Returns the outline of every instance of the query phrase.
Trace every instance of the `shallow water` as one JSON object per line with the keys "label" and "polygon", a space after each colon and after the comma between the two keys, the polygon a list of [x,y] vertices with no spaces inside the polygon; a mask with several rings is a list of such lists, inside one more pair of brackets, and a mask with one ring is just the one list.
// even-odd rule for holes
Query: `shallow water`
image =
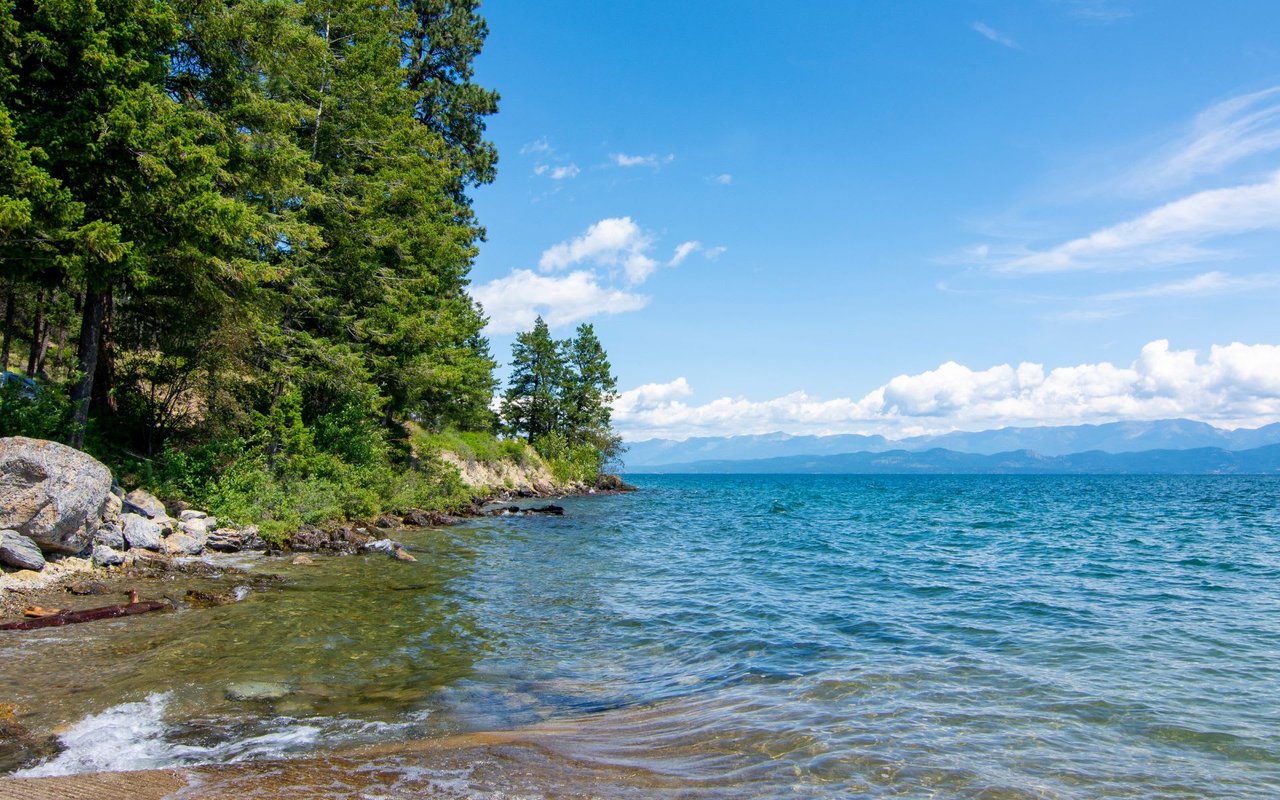
{"label": "shallow water", "polygon": [[[1280,793],[1280,479],[1240,477],[1105,477],[635,476],[639,494],[566,500],[565,517],[501,517],[399,536],[420,561],[402,564],[378,555],[324,560],[309,568],[268,559],[253,568],[285,574],[284,589],[253,593],[236,605],[0,637],[0,697],[30,711],[23,721],[38,729],[60,728],[68,751],[33,774],[250,760],[489,730],[519,729],[537,746],[430,773],[459,796],[573,796],[574,787],[601,796],[744,797],[1273,797]],[[391,755],[390,762],[412,772],[418,760]]]}

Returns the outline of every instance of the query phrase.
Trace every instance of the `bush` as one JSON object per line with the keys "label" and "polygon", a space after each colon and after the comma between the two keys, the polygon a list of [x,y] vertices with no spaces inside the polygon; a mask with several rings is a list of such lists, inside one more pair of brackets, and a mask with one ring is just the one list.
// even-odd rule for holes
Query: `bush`
{"label": "bush", "polygon": [[72,409],[67,388],[57,383],[35,383],[35,389],[20,377],[15,376],[0,384],[0,436],[22,436],[66,442],[70,437],[72,426]]}

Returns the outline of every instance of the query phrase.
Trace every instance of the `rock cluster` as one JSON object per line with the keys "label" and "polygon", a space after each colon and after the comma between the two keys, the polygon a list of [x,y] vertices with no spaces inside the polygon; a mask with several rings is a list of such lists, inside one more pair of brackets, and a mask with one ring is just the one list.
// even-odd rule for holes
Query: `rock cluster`
{"label": "rock cluster", "polygon": [[235,528],[202,511],[175,507],[176,517],[171,516],[164,503],[141,488],[124,494],[114,485],[108,468],[85,453],[54,442],[18,437],[0,438],[0,565],[20,571],[9,573],[15,580],[28,580],[24,573],[42,573],[50,563],[81,562],[103,567],[126,564],[140,553],[160,553],[173,556],[202,554],[206,549],[222,552],[267,549],[257,527]]}

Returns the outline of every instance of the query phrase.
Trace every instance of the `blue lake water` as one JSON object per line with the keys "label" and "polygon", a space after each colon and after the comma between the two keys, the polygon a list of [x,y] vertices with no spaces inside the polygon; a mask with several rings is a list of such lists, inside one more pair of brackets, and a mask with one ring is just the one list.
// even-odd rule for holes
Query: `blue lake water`
{"label": "blue lake water", "polygon": [[[115,693],[65,715],[106,720],[119,703],[150,704],[166,723],[149,736],[162,753],[140,765],[197,762],[268,754],[322,752],[353,744],[489,730],[540,730],[562,767],[513,763],[506,772],[459,778],[458,796],[538,796],[515,774],[533,774],[562,788],[546,796],[774,797],[1175,798],[1280,796],[1280,479],[1272,477],[710,476],[631,476],[637,494],[567,499],[565,517],[505,516],[401,536],[420,561],[391,568],[373,556],[328,560],[309,573],[280,566],[295,588],[221,609],[197,630],[170,614],[172,643],[147,651],[148,681],[118,676]],[[290,683],[292,705],[244,707],[223,701],[224,682],[244,676]],[[74,646],[92,655],[95,645],[51,637],[43,644],[0,642],[0,656],[42,665]],[[288,730],[313,732],[259,751],[229,746]],[[317,596],[344,618],[316,620]],[[277,646],[273,659],[260,654],[263,627]],[[25,684],[16,679],[0,689],[22,696]]]}

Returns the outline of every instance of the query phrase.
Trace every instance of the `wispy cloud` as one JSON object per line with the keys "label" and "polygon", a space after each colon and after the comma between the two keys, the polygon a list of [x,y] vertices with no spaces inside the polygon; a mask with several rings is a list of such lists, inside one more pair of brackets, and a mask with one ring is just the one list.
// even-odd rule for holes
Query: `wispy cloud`
{"label": "wispy cloud", "polygon": [[617,166],[627,168],[641,166],[656,169],[664,165],[672,163],[675,159],[674,153],[661,156],[656,154],[640,155],[629,155],[622,153],[615,153],[610,156],[611,161]]}
{"label": "wispy cloud", "polygon": [[1203,246],[1215,240],[1258,230],[1280,230],[1280,172],[1275,172],[1264,182],[1201,191],[1170,202],[1134,218],[1047,249],[1003,255],[988,249],[989,257],[978,260],[1000,271],[1012,273],[1040,273],[1103,269],[1122,269],[1164,264],[1186,263],[1223,257],[1221,253]]}
{"label": "wispy cloud", "polygon": [[649,384],[622,393],[614,407],[614,419],[625,438],[634,441],[657,436],[675,438],[784,431],[791,433],[878,433],[896,436],[964,429],[971,430],[1014,424],[1073,424],[1145,419],[1190,418],[1230,427],[1260,425],[1280,420],[1280,345],[1235,343],[1212,347],[1204,358],[1196,350],[1173,350],[1166,339],[1149,342],[1130,364],[1087,363],[1050,369],[1039,363],[1003,364],[977,370],[952,361],[921,373],[898,376],[858,398],[823,399],[800,392],[760,401],[725,396],[696,406],[687,401],[694,391],[683,377],[668,384]]}
{"label": "wispy cloud", "polygon": [[976,21],[971,24],[972,29],[984,37],[1003,46],[1014,49],[1021,49],[1020,45],[1011,38],[1003,34],[980,21]]}
{"label": "wispy cloud", "polygon": [[733,176],[727,172],[707,177],[708,183],[727,186],[733,183]]}
{"label": "wispy cloud", "polygon": [[519,151],[521,155],[527,155],[552,152],[552,149],[546,136],[523,145]]}
{"label": "wispy cloud", "polygon": [[1256,155],[1280,150],[1280,85],[1223,100],[1198,114],[1185,133],[1128,172],[1124,180],[1127,188],[1139,191],[1155,191],[1180,185],[1199,177],[1218,173],[1232,165]]}
{"label": "wispy cloud", "polygon": [[559,182],[572,179],[578,176],[582,170],[568,157],[558,152],[545,136],[521,146],[519,153],[523,156],[533,157],[536,161],[533,171],[533,175],[547,178],[553,181]]}
{"label": "wispy cloud", "polygon": [[1096,299],[1106,302],[1111,302],[1150,298],[1175,297],[1202,297],[1268,288],[1280,284],[1280,275],[1265,275],[1261,274],[1237,276],[1220,271],[1211,271],[1183,280],[1161,283],[1132,289],[1113,291],[1099,295]]}
{"label": "wispy cloud", "polygon": [[1110,24],[1133,16],[1133,12],[1123,4],[1112,0],[1065,0],[1068,15],[1072,17],[1086,22],[1100,24]]}
{"label": "wispy cloud", "polygon": [[676,246],[674,253],[668,264],[670,266],[676,266],[683,262],[688,256],[702,249],[701,243],[697,241],[686,241]]}

